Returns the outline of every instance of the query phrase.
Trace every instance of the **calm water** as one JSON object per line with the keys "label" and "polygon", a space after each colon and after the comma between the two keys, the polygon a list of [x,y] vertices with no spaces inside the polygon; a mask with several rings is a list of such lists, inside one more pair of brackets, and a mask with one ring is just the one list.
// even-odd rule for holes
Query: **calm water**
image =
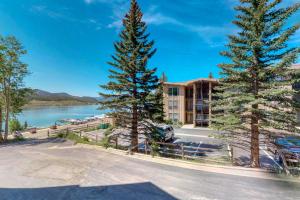
{"label": "calm water", "polygon": [[99,107],[96,105],[86,105],[82,106],[63,106],[55,107],[57,106],[45,107],[40,107],[22,110],[24,111],[22,113],[18,115],[18,118],[23,124],[26,120],[29,125],[29,126],[40,127],[48,127],[52,125],[59,120],[72,118],[73,119],[83,119],[86,117],[103,114],[104,112],[96,109]]}

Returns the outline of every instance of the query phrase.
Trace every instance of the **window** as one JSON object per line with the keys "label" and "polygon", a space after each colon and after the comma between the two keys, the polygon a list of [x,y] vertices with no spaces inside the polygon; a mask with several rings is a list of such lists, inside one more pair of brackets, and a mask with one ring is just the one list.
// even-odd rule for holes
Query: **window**
{"label": "window", "polygon": [[173,109],[178,109],[178,102],[179,101],[175,100],[173,102]]}
{"label": "window", "polygon": [[171,87],[173,88],[169,88],[168,91],[168,95],[171,96],[178,96],[179,92],[179,89],[176,87]]}
{"label": "window", "polygon": [[173,108],[173,101],[171,100],[168,101],[168,106],[171,111]]}
{"label": "window", "polygon": [[178,109],[178,101],[176,100],[169,100],[168,102],[168,106],[170,110],[174,109]]}

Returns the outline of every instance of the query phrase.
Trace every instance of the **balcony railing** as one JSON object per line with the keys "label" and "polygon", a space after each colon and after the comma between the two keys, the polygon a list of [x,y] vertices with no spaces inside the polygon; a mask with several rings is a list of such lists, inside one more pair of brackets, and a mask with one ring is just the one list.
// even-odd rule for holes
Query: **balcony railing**
{"label": "balcony railing", "polygon": [[206,114],[201,115],[203,114],[197,114],[196,117],[196,121],[199,122],[204,122],[209,121],[209,116],[210,115]]}
{"label": "balcony railing", "polygon": [[202,104],[204,103],[200,104],[197,104],[196,106],[196,110],[199,111],[204,110],[208,110],[209,108],[209,104],[204,104],[206,103]]}

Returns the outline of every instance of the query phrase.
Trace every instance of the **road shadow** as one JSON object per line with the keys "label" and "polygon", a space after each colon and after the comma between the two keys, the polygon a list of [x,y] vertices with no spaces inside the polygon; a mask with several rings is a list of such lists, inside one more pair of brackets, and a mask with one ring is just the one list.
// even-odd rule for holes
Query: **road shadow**
{"label": "road shadow", "polygon": [[56,187],[34,188],[0,188],[0,192],[1,200],[16,200],[14,199],[23,200],[84,200],[86,199],[91,200],[176,200],[176,198],[169,194],[150,182],[145,182],[143,183],[139,183],[118,185],[98,186],[86,187],[82,187],[78,185],[62,186]]}
{"label": "road shadow", "polygon": [[[262,169],[273,170],[275,170],[279,167],[275,165],[275,164],[269,157],[265,155],[261,155],[260,158],[260,165]],[[250,167],[250,161],[251,163],[250,156],[248,156],[242,155],[244,156],[239,156],[234,158],[234,163],[236,166],[249,167]]]}
{"label": "road shadow", "polygon": [[26,138],[25,140],[21,141],[14,141],[0,144],[0,148],[8,147],[21,146],[34,146],[44,144],[59,144],[64,143],[68,140],[61,138],[46,138],[42,139]]}
{"label": "road shadow", "polygon": [[220,151],[223,149],[223,145],[221,144],[211,144],[207,143],[189,142],[177,141],[173,143],[180,145],[179,146],[183,145],[184,147],[185,153],[190,156],[204,156],[202,157],[208,156],[207,154]]}

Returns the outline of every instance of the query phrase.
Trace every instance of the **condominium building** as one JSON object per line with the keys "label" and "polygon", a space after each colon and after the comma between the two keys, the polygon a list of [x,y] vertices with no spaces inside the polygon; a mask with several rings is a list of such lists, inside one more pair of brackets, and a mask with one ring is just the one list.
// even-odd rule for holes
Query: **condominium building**
{"label": "condominium building", "polygon": [[[198,79],[185,82],[164,82],[164,104],[165,118],[169,120],[176,121],[180,122],[184,124],[193,124],[194,126],[198,126],[205,127],[210,125],[211,121],[212,111],[211,104],[214,99],[212,94],[214,93],[214,87],[218,85],[218,79],[208,78],[202,78]],[[293,88],[299,91],[300,89],[300,83],[293,85]],[[300,64],[295,64],[292,68],[300,71]],[[297,113],[298,122],[300,125],[300,109]],[[296,100],[300,101],[300,95],[295,95]]]}
{"label": "condominium building", "polygon": [[173,83],[169,82],[164,82],[164,110],[166,115],[166,119],[182,122],[184,124],[192,124],[195,126],[200,126],[204,127],[209,126],[212,113],[211,104],[213,97],[214,88],[218,83],[218,79],[208,78],[200,78],[200,79],[184,82]]}

